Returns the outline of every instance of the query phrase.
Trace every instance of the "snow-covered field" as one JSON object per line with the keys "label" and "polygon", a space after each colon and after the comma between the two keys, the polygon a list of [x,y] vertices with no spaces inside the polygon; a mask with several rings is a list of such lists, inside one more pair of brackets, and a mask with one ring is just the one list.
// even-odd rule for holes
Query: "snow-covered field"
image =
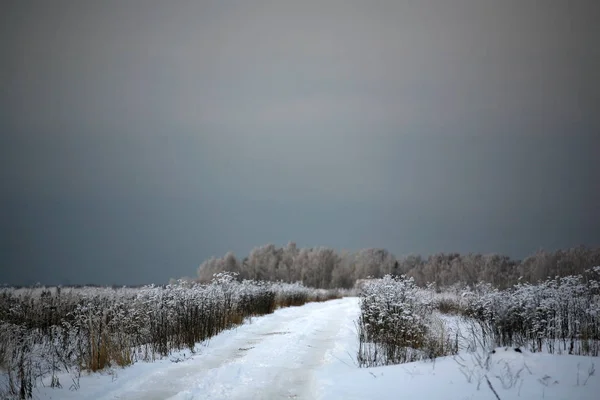
{"label": "snow-covered field", "polygon": [[[478,365],[474,355],[462,352],[457,356],[400,365],[372,368],[358,368],[355,361],[358,343],[355,325],[359,310],[357,297],[280,309],[269,315],[254,318],[235,329],[220,333],[207,343],[197,345],[195,354],[181,352],[154,363],[139,362],[130,367],[81,377],[79,391],[69,391],[68,374],[61,378],[63,389],[37,387],[33,396],[40,399],[293,399],[497,399],[487,383],[486,376],[501,399],[600,399],[600,378],[592,369],[593,365],[598,367],[597,358],[562,355],[537,354],[500,349],[490,356],[487,369]],[[445,318],[451,324],[453,318]]]}

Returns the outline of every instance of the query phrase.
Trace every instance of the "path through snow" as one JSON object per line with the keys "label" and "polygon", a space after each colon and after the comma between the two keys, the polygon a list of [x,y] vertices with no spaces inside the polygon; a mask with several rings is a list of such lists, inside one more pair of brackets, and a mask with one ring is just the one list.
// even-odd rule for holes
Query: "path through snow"
{"label": "path through snow", "polygon": [[[379,400],[416,399],[497,400],[485,381],[478,385],[485,373],[503,400],[540,399],[551,400],[596,400],[600,391],[600,380],[594,369],[600,366],[597,357],[581,357],[565,355],[533,354],[526,351],[518,353],[511,349],[497,349],[491,359],[489,371],[484,371],[475,364],[471,355],[463,352],[460,357],[463,368],[451,357],[440,358],[434,362],[420,362],[361,370],[354,365],[358,343],[354,324],[359,312],[358,298],[344,299],[281,309],[270,315],[258,317],[234,329],[220,333],[209,342],[197,346],[195,355],[190,357],[189,350],[185,361],[173,362],[177,357],[182,357],[184,352],[153,363],[139,363],[124,369],[117,369],[114,376],[102,373],[81,377],[81,389],[69,392],[69,376],[60,377],[64,389],[37,388],[34,396],[39,399],[116,399],[225,400],[291,399],[330,400]],[[451,324],[453,318],[445,318]]]}
{"label": "path through snow", "polygon": [[[342,337],[355,339],[354,324],[358,314],[357,298],[346,298],[322,303],[313,303],[300,307],[292,307],[278,310],[273,314],[261,317],[230,331],[222,333],[209,342],[207,346],[200,346],[198,354],[185,361],[168,365],[132,380],[119,377],[112,389],[95,398],[106,400],[113,399],[234,399],[317,399],[319,385],[315,378],[315,371],[336,356],[334,352],[340,349]],[[352,363],[350,357],[346,355],[347,362]]]}

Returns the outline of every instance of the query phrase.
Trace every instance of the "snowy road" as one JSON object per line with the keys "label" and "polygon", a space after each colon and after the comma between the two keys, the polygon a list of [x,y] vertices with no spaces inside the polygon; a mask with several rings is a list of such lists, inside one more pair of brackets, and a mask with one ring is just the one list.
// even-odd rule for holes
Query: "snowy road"
{"label": "snowy road", "polygon": [[235,329],[221,334],[211,340],[208,346],[201,346],[198,354],[184,362],[172,363],[131,380],[120,377],[110,389],[97,398],[106,399],[289,399],[319,399],[319,390],[324,382],[320,382],[315,371],[332,361],[340,362],[340,358],[344,357],[344,362],[352,363],[350,356],[346,354],[345,343],[355,341],[354,324],[358,313],[357,298],[347,298],[321,303],[313,303],[300,307],[293,307],[278,310],[273,314],[258,318]]}
{"label": "snowy road", "polygon": [[[460,356],[468,373],[451,357],[440,358],[434,363],[428,361],[376,368],[360,369],[354,365],[358,343],[354,324],[359,311],[357,298],[336,300],[277,310],[274,314],[258,317],[235,329],[220,333],[207,344],[197,345],[195,356],[187,352],[185,361],[174,362],[182,353],[151,363],[140,362],[127,368],[114,370],[115,374],[97,373],[82,377],[80,390],[70,391],[68,376],[61,377],[63,389],[52,389],[47,386],[35,388],[34,399],[121,399],[220,400],[287,399],[340,400],[453,399],[460,400],[469,399],[496,400],[495,396],[486,384],[477,384],[484,372],[469,354],[464,353]],[[600,389],[600,380],[593,372],[598,358],[523,352],[517,353],[511,348],[497,348],[487,373],[503,400],[538,399],[595,400]],[[515,385],[507,387],[507,373],[520,374]],[[474,378],[467,378],[471,372]]]}

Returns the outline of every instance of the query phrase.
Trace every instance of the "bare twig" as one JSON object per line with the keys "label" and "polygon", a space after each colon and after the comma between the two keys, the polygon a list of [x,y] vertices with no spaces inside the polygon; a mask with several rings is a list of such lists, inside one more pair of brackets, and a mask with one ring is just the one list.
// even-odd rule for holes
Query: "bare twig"
{"label": "bare twig", "polygon": [[486,374],[485,377],[485,378],[489,387],[494,394],[497,400],[501,400],[501,399],[488,378]]}

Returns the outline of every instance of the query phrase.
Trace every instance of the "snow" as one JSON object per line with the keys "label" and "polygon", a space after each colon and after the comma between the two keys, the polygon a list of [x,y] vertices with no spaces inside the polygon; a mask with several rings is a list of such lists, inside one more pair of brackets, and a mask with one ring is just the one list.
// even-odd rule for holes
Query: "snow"
{"label": "snow", "polygon": [[[330,386],[324,388],[320,393],[321,399],[441,399],[497,399],[486,383],[485,377],[481,374],[481,384],[478,391],[478,379],[483,370],[476,367],[472,360],[465,358],[467,366],[472,367],[474,373],[470,384],[462,373],[456,361],[451,356],[431,362],[418,362],[392,366],[353,370],[329,368]],[[588,368],[597,361],[584,357],[526,353],[520,354],[511,349],[497,349],[491,358],[490,369],[487,376],[501,399],[560,399],[571,400],[598,399],[599,382],[598,377],[592,375],[584,386]],[[579,372],[579,385],[577,385],[577,376]],[[513,387],[508,387],[513,380]]]}
{"label": "snow", "polygon": [[[182,352],[152,363],[137,363],[131,367],[81,377],[79,391],[69,391],[70,381],[68,375],[61,377],[62,389],[38,388],[34,396],[40,399],[169,399],[173,400],[224,399],[433,399],[496,399],[485,379],[486,375],[502,400],[521,399],[597,399],[600,392],[600,378],[595,374],[589,374],[593,362],[598,368],[597,358],[537,353],[500,348],[489,357],[489,370],[479,366],[473,354],[461,352],[457,358],[447,357],[431,361],[373,368],[357,368],[355,360],[358,342],[355,325],[359,310],[357,297],[281,309],[272,314],[254,318],[235,329],[223,332],[206,343],[197,344],[196,353]],[[445,317],[450,324],[453,317]]]}

